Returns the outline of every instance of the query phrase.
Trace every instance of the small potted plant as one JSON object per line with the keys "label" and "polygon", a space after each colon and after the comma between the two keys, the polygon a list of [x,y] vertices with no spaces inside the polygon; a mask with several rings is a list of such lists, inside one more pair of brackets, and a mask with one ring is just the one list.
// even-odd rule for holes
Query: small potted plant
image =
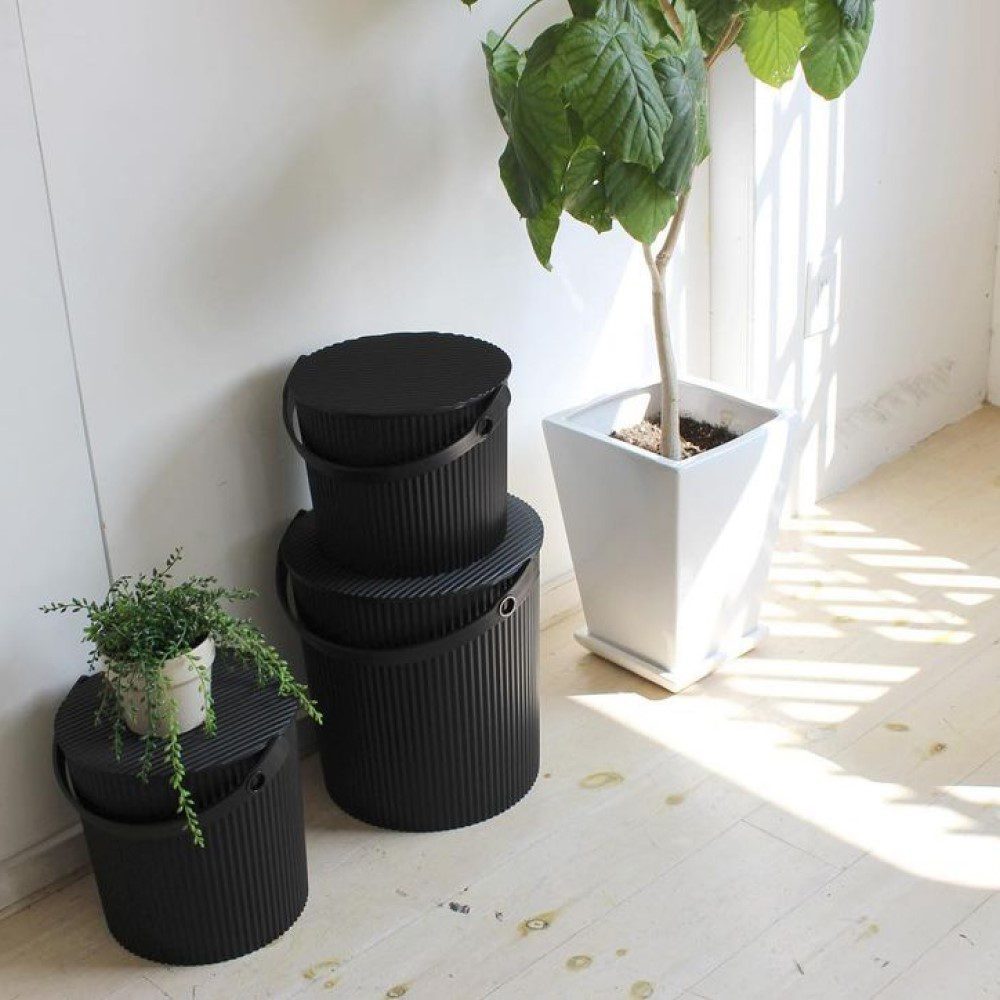
{"label": "small potted plant", "polygon": [[304,686],[296,681],[288,665],[252,622],[234,616],[222,606],[223,602],[242,601],[257,596],[253,590],[221,587],[214,577],[193,577],[174,585],[171,573],[183,554],[178,547],[161,567],[136,577],[123,576],[114,581],[102,601],[78,598],[42,606],[43,613],[82,613],[88,618],[82,640],[92,644],[87,666],[101,669],[102,691],[95,722],[109,721],[116,755],[120,757],[126,728],[142,738],[143,750],[138,778],[147,781],[159,745],[170,770],[170,786],[177,794],[177,810],[196,845],[205,846],[192,795],[186,786],[180,736],[201,725],[209,736],[215,733],[216,723],[212,697],[212,670],[217,650],[229,652],[237,665],[255,670],[259,684],[276,683],[280,695],[294,698],[311,718],[320,723],[322,717]]}
{"label": "small potted plant", "polygon": [[[547,269],[561,220],[567,215],[603,234],[617,225],[640,244],[651,279],[652,322],[660,380],[548,417],[544,429],[589,630],[577,635],[586,647],[672,690],[679,690],[756,643],[762,634],[757,622],[772,547],[794,457],[791,415],[678,373],[669,328],[664,278],[683,226],[693,175],[708,154],[709,70],[727,50],[738,46],[752,75],[778,87],[802,70],[810,89],[829,100],[839,96],[858,76],[874,24],[875,0],[568,0],[530,0],[502,35],[490,34],[483,45],[492,100],[507,142],[499,161],[500,179],[526,226],[536,257]],[[553,22],[522,49],[511,30],[534,8],[553,11]]]}

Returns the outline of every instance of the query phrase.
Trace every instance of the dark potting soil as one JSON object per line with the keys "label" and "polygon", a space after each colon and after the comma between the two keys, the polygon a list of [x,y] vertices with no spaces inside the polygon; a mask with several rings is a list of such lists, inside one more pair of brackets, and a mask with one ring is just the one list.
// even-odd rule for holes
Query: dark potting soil
{"label": "dark potting soil", "polygon": [[[710,450],[735,439],[738,435],[726,428],[682,416],[680,420],[680,429],[683,459],[689,458]],[[656,454],[660,454],[661,429],[658,421],[644,420],[640,423],[611,433],[612,437]]]}

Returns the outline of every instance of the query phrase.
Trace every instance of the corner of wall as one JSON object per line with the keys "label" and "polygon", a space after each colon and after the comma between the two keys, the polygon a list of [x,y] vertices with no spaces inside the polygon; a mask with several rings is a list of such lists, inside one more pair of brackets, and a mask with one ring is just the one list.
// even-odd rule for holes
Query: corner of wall
{"label": "corner of wall", "polygon": [[998,230],[994,285],[993,289],[991,335],[986,400],[995,405],[1000,405],[1000,212],[998,212]]}

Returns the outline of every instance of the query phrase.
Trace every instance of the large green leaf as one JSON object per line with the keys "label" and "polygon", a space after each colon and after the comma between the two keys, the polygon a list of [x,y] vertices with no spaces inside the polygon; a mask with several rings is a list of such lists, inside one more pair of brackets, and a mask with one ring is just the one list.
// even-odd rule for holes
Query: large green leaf
{"label": "large green leaf", "polygon": [[867,20],[874,7],[874,0],[836,0],[836,4],[848,26],[853,27],[861,27]]}
{"label": "large green leaf", "polygon": [[694,167],[708,154],[708,75],[696,28],[687,28],[684,42],[673,46],[669,54],[654,63],[654,72],[671,112],[672,120],[664,140],[663,161],[655,172],[658,183],[669,192],[679,195],[689,188]]}
{"label": "large green leaf", "polygon": [[670,119],[668,108],[634,30],[625,23],[594,19],[570,21],[559,46],[559,60],[567,97],[571,106],[581,118],[589,134],[617,159],[655,168],[663,158],[663,141]]}
{"label": "large green leaf", "polygon": [[638,165],[612,161],[605,170],[605,183],[608,200],[612,213],[629,235],[643,243],[652,243],[665,227],[676,210],[677,199],[659,185],[652,173]]}
{"label": "large green leaf", "polygon": [[751,8],[739,37],[739,44],[742,50],[748,67],[753,75],[771,86],[779,87],[793,78],[799,60],[800,54],[806,40],[804,27],[797,8],[791,5],[781,8],[767,9],[756,5]]}
{"label": "large green leaf", "polygon": [[687,0],[687,6],[694,11],[697,17],[701,38],[706,51],[711,51],[717,45],[734,16],[738,14],[745,5],[743,0]]}
{"label": "large green leaf", "polygon": [[605,154],[591,139],[584,139],[572,157],[564,180],[564,207],[572,216],[590,226],[600,233],[611,229],[612,221],[604,185]]}
{"label": "large green leaf", "polygon": [[801,57],[806,80],[813,91],[828,99],[838,98],[857,77],[868,45],[874,20],[874,5],[869,7],[864,21],[856,27],[850,26],[838,6],[839,0],[805,0],[805,26],[807,42]]}
{"label": "large green leaf", "polygon": [[526,221],[527,230],[533,249],[538,260],[546,269],[551,270],[551,256],[553,245],[559,228],[562,206],[557,200],[544,206],[538,214]]}
{"label": "large green leaf", "polygon": [[557,24],[542,33],[527,52],[524,67],[510,100],[508,129],[513,153],[518,162],[523,181],[529,189],[524,201],[532,210],[521,212],[529,218],[560,195],[564,173],[574,146],[570,125],[554,61],[554,55],[565,25]]}

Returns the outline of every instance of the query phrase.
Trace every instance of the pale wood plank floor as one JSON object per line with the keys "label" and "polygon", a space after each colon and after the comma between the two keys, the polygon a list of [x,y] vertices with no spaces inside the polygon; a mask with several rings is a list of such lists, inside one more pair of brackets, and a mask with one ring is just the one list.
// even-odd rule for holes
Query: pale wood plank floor
{"label": "pale wood plank floor", "polygon": [[253,956],[212,968],[163,968],[128,956],[106,936],[91,877],[82,878],[0,923],[0,998],[306,997],[521,998],[597,997],[730,998],[1000,998],[1000,409],[984,408],[784,531],[765,615],[773,633],[762,647],[681,696],[672,696],[579,650],[572,638],[576,615],[548,627],[543,637],[543,777],[526,801],[488,824],[446,834],[406,835],[374,830],[344,817],[322,794],[315,758],[304,763],[312,895],[302,920],[280,940]]}

